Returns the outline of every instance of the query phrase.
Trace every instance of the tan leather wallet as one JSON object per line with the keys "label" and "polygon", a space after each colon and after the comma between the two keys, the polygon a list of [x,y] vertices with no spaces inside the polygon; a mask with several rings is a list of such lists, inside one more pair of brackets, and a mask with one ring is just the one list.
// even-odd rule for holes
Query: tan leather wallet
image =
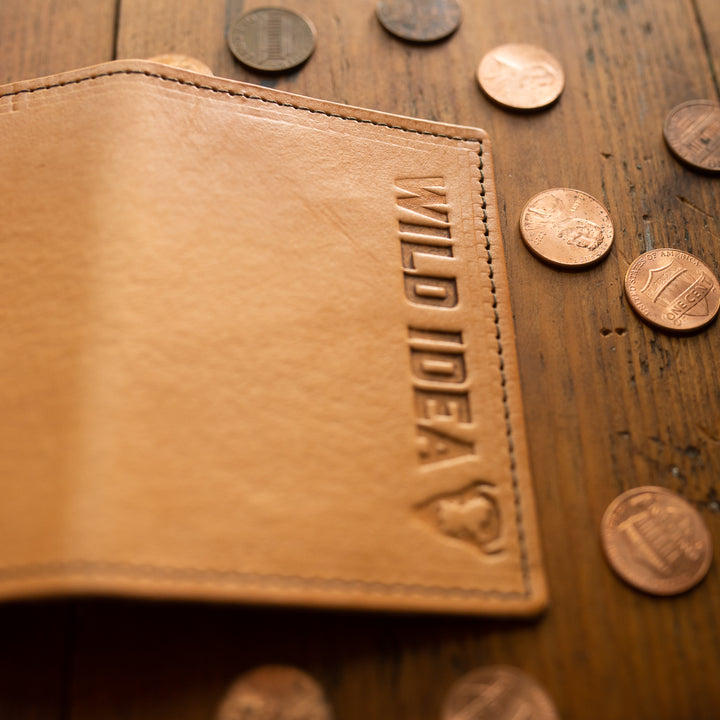
{"label": "tan leather wallet", "polygon": [[488,139],[483,131],[348,107],[141,61],[120,61],[0,88],[0,186],[4,207],[0,231],[0,406],[0,598],[81,593],[440,612],[527,614],[543,608],[546,598],[529,472],[514,341]]}

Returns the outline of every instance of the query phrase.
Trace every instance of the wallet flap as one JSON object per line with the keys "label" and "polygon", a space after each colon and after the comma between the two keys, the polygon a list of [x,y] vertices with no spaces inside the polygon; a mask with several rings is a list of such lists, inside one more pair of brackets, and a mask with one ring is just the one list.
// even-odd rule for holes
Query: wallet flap
{"label": "wallet flap", "polygon": [[121,61],[0,88],[0,190],[7,206],[0,229],[2,288],[0,479],[0,597],[80,592],[421,611],[516,614],[538,612],[546,600],[525,441],[519,383],[488,139],[483,131],[358,109],[140,61]]}

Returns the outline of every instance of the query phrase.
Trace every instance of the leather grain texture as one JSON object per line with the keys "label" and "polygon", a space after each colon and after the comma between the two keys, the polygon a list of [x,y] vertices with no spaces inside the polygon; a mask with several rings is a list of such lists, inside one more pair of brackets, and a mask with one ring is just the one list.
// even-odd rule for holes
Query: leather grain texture
{"label": "leather grain texture", "polygon": [[488,137],[481,131],[349,107],[140,61],[120,61],[0,88],[0,188],[5,206],[0,227],[0,407],[0,598],[85,593],[374,609],[528,615],[544,608],[546,596],[527,455],[516,357]]}

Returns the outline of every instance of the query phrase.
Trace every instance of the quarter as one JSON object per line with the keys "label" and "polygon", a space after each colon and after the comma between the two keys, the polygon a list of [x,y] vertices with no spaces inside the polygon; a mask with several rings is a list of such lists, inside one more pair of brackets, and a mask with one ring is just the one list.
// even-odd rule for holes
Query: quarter
{"label": "quarter", "polygon": [[265,7],[252,10],[237,17],[231,21],[228,33],[228,43],[231,51],[240,62],[254,69],[269,72],[279,72],[291,69],[305,62],[314,51],[316,32],[311,21],[298,13],[284,8],[276,7]]}
{"label": "quarter", "polygon": [[667,145],[677,158],[694,168],[709,172],[720,172],[720,104],[709,100],[692,100],[675,106],[667,116],[664,125],[663,132]]}
{"label": "quarter", "polygon": [[625,293],[632,308],[643,320],[662,329],[680,332],[696,330],[710,323],[717,314],[720,307],[720,285],[717,278],[708,266],[695,256],[680,250],[669,248],[659,248],[642,254],[633,261],[627,270],[624,282]]}
{"label": "quarter", "polygon": [[700,514],[686,501],[674,492],[658,487],[646,486],[629,490],[616,498],[607,508],[601,521],[601,539],[604,551],[611,567],[619,576],[633,587],[651,594],[666,596],[685,592],[701,581],[708,571],[712,556],[711,536]]}
{"label": "quarter", "polygon": [[568,268],[582,268],[598,262],[609,252],[613,241],[613,224],[608,212],[595,198],[579,190],[568,188],[556,188],[543,191],[534,196],[527,202],[520,215],[520,231],[525,244],[536,256],[553,265]]}
{"label": "quarter", "polygon": [[477,80],[481,88],[492,100],[505,107],[518,110],[531,110],[543,108],[557,100],[563,90],[565,81],[562,66],[554,56],[538,46],[523,44],[505,44],[492,49],[482,58],[477,71]]}
{"label": "quarter", "polygon": [[268,665],[259,667],[241,676],[230,688],[220,706],[215,719],[220,720],[332,720],[333,714],[322,689],[314,679],[302,671],[293,667],[278,665]]}
{"label": "quarter", "polygon": [[379,0],[376,5],[376,16],[383,27],[392,34],[406,40],[417,42],[430,42],[442,39],[450,35],[458,28],[461,18],[461,9],[457,0]]}
{"label": "quarter", "polygon": [[543,688],[528,674],[516,668],[507,666],[487,666],[472,671],[459,679],[451,688],[443,705],[442,720],[516,720],[520,718],[532,718],[532,720],[558,720],[559,716],[553,702]]}

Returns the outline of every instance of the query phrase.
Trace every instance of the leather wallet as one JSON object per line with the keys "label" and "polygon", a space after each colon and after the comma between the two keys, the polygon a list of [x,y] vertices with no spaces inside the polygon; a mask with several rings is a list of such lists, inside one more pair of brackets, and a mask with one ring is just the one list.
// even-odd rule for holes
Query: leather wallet
{"label": "leather wallet", "polygon": [[0,407],[0,598],[88,594],[393,610],[493,614],[531,614],[545,606],[546,595],[528,463],[515,347],[488,138],[483,131],[354,108],[142,61],[121,61],[0,87],[0,186],[4,204],[0,235]]}

